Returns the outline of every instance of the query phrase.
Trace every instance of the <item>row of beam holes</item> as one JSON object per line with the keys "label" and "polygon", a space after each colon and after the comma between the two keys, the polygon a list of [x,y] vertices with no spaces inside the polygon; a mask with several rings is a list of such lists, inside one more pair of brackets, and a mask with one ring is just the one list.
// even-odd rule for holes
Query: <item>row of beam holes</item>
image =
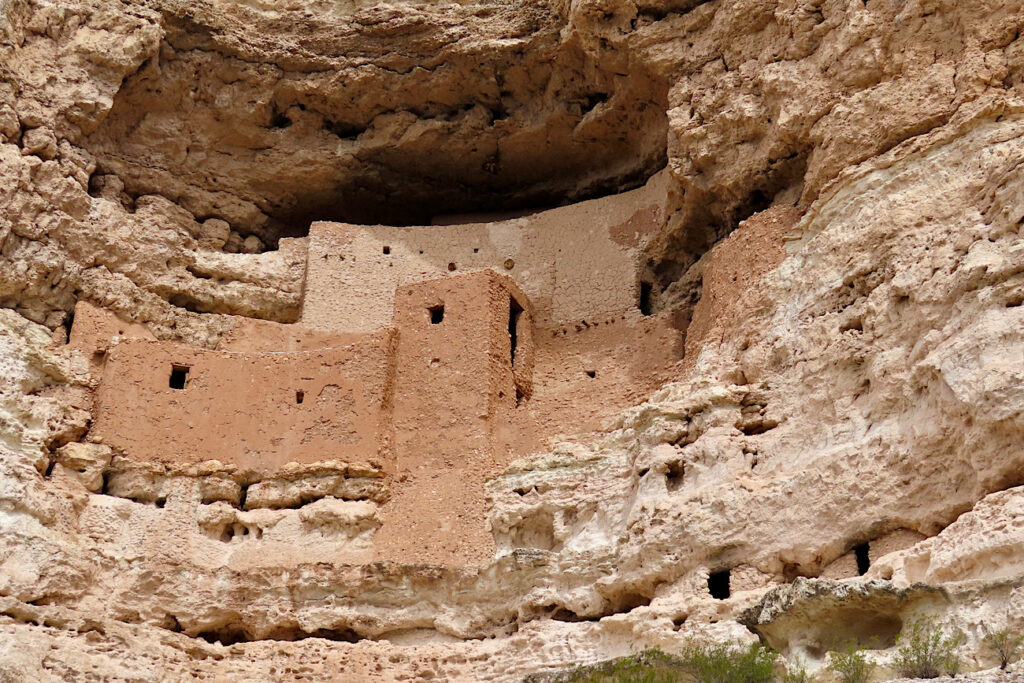
{"label": "row of beam holes", "polygon": [[[503,267],[507,270],[512,270],[516,264],[513,258],[507,258],[503,263]],[[451,261],[448,265],[448,271],[452,272],[457,269],[457,264]],[[384,246],[382,252],[388,256],[390,253],[390,246]],[[472,253],[476,254],[479,253],[479,248],[474,248]],[[418,250],[419,255],[423,255],[425,250]],[[342,255],[341,260],[345,260]]]}
{"label": "row of beam holes", "polygon": [[[729,598],[731,593],[730,586],[730,568],[710,573],[707,582],[710,595],[717,600],[723,600]],[[853,547],[856,560],[858,575],[862,576],[866,574],[870,567],[870,544],[866,542]]]}
{"label": "row of beam holes", "polygon": [[[584,329],[597,328],[602,324],[607,325],[613,324],[618,320],[625,321],[627,316],[623,315],[616,319],[614,317],[608,320],[591,323],[585,320],[581,320],[579,324],[574,325],[575,332],[579,333],[584,331]],[[563,328],[559,330],[557,329],[552,331],[552,337],[555,338],[560,334],[564,336],[569,333],[569,328]]]}
{"label": "row of beam holes", "polygon": [[[455,262],[449,262],[447,269],[449,272],[453,272],[457,270],[457,266]],[[391,247],[387,245],[382,247],[382,253],[385,255],[391,255]],[[479,248],[474,248],[473,251],[474,254],[479,253]],[[421,255],[425,254],[422,249],[417,252]],[[506,265],[506,268],[510,267]]]}

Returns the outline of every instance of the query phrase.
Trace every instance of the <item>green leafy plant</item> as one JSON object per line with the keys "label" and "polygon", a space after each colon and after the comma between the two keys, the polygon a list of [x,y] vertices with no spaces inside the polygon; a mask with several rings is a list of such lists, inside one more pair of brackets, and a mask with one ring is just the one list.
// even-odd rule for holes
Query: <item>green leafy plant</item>
{"label": "green leafy plant", "polygon": [[959,668],[959,660],[955,652],[963,641],[963,634],[957,633],[948,635],[932,618],[922,618],[908,625],[897,638],[898,649],[894,661],[894,668],[902,677],[930,679],[943,675],[955,675]]}
{"label": "green leafy plant", "polygon": [[774,668],[775,652],[759,643],[753,643],[748,647],[732,644],[720,645],[694,648],[683,655],[682,659],[686,668],[692,673],[699,683],[770,683],[774,678]]}
{"label": "green leafy plant", "polygon": [[844,652],[835,651],[831,653],[829,668],[838,674],[842,683],[866,683],[870,680],[873,664],[868,661],[863,651],[857,648],[855,644],[851,643]]}
{"label": "green leafy plant", "polygon": [[1010,663],[1014,661],[1024,644],[1024,636],[1011,632],[1008,628],[996,631],[991,631],[983,625],[984,632],[986,633],[982,641],[991,648],[1000,659],[1000,669],[1005,670]]}

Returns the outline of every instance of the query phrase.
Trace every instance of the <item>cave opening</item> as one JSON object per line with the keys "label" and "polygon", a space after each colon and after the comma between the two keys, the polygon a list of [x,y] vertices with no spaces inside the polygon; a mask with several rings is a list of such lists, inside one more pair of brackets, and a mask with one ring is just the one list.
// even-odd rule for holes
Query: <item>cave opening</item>
{"label": "cave opening", "polygon": [[730,588],[730,570],[726,569],[719,571],[710,573],[708,579],[708,587],[710,595],[715,599],[722,600],[729,598],[731,593]]}
{"label": "cave opening", "polygon": [[74,311],[73,309],[66,314],[62,325],[65,331],[65,336],[64,340],[65,344],[71,344],[72,330],[74,322]]}
{"label": "cave opening", "polygon": [[868,542],[858,545],[854,549],[858,574],[862,576],[866,574],[870,567],[870,547]]}
{"label": "cave opening", "polygon": [[684,479],[685,468],[682,461],[676,461],[667,463],[666,478],[667,491],[676,491],[682,486]]}
{"label": "cave opening", "polygon": [[212,644],[219,644],[223,646],[229,646],[249,641],[249,639],[246,633],[240,628],[223,627],[218,629],[200,632],[195,636]]}

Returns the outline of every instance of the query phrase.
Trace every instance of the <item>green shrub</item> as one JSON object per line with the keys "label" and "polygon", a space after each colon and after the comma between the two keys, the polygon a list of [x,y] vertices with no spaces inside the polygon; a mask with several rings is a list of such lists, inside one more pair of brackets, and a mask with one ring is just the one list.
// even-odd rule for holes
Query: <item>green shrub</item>
{"label": "green shrub", "polygon": [[[649,649],[637,654],[610,662],[579,668],[565,675],[546,679],[569,683],[698,683],[772,683],[774,676],[774,662],[776,654],[771,650],[756,643],[748,647],[736,644],[690,648],[678,657],[667,654],[656,648]],[[805,683],[806,676],[802,679],[786,679],[788,683]]]}
{"label": "green shrub", "polygon": [[1004,629],[997,631],[991,631],[983,625],[986,634],[983,640],[996,654],[1000,660],[1000,669],[1005,670],[1009,664],[1015,660],[1019,651],[1024,644],[1024,635],[1020,635],[1013,633],[1008,629]]}
{"label": "green shrub", "polygon": [[867,683],[870,679],[873,666],[866,658],[863,652],[851,643],[844,652],[835,651],[831,653],[829,668],[840,676],[842,683]]}
{"label": "green shrub", "polygon": [[700,683],[771,683],[774,677],[774,661],[777,653],[759,643],[754,643],[747,647],[733,644],[699,647],[693,649],[684,654],[682,658],[684,665]]}
{"label": "green shrub", "polygon": [[936,678],[941,675],[955,675],[959,668],[959,661],[954,651],[964,641],[961,633],[949,635],[931,618],[924,618],[912,623],[904,629],[897,639],[899,647],[894,660],[895,669],[901,676],[911,678]]}

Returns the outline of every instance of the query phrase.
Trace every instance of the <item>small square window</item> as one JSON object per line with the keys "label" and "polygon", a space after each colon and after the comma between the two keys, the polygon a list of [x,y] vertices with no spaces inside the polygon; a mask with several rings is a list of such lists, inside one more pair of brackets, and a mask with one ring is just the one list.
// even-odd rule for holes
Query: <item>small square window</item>
{"label": "small square window", "polygon": [[187,366],[174,364],[172,367],[171,374],[169,380],[169,387],[178,390],[183,390],[186,388],[187,380],[190,368]]}
{"label": "small square window", "polygon": [[444,304],[435,306],[429,308],[430,318],[431,324],[439,324],[443,321],[444,317]]}
{"label": "small square window", "polygon": [[391,253],[391,247],[389,246],[383,246],[382,251],[383,254],[388,255]]}

